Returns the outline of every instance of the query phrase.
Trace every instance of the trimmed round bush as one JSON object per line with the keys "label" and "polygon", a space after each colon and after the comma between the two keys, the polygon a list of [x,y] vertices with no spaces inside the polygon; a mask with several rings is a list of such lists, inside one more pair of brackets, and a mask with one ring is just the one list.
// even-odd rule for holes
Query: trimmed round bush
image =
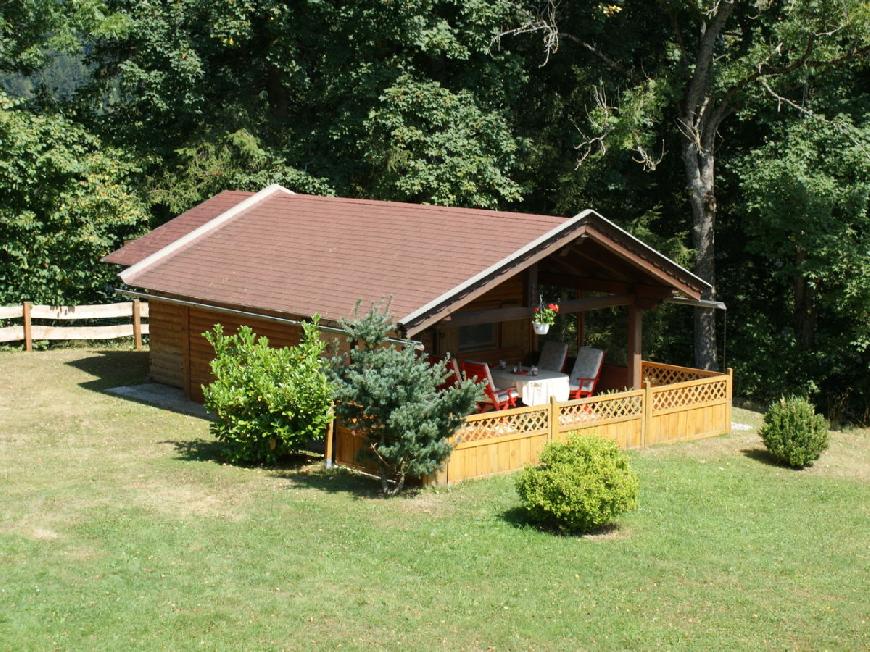
{"label": "trimmed round bush", "polygon": [[574,436],[565,443],[550,443],[542,452],[540,465],[526,468],[518,477],[516,487],[523,505],[531,518],[538,522],[567,532],[582,533],[593,531],[609,523],[617,516],[637,508],[638,480],[625,455],[612,441],[593,436]]}
{"label": "trimmed round bush", "polygon": [[795,468],[802,468],[812,465],[828,446],[828,424],[823,416],[815,413],[814,407],[806,398],[793,396],[782,398],[771,405],[764,418],[764,423],[759,433],[766,447],[772,456],[782,463]]}

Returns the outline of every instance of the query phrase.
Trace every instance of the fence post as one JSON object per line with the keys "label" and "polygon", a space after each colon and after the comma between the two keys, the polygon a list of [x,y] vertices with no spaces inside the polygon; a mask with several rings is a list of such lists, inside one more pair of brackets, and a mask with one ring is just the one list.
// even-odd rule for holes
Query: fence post
{"label": "fence post", "polygon": [[643,416],[641,422],[641,448],[646,447],[646,439],[652,425],[652,389],[650,380],[646,379],[644,382],[643,407]]}
{"label": "fence post", "polygon": [[329,422],[327,429],[325,447],[325,459],[324,461],[326,469],[331,469],[334,465],[333,459],[334,451],[334,432],[335,416],[334,412]]}
{"label": "fence post", "polygon": [[26,300],[22,305],[23,330],[24,336],[24,350],[27,352],[32,352],[32,340],[31,317],[31,313],[32,303]]}
{"label": "fence post", "polygon": [[548,442],[554,441],[558,432],[559,422],[559,406],[555,397],[551,395],[550,398],[549,423],[548,434]]}
{"label": "fence post", "polygon": [[134,342],[134,346],[137,351],[141,350],[142,346],[141,320],[140,313],[140,300],[134,298],[132,301],[132,319]]}
{"label": "fence post", "polygon": [[727,394],[726,417],[727,421],[726,426],[727,430],[726,431],[729,435],[732,431],[732,409],[733,387],[733,368],[727,368]]}

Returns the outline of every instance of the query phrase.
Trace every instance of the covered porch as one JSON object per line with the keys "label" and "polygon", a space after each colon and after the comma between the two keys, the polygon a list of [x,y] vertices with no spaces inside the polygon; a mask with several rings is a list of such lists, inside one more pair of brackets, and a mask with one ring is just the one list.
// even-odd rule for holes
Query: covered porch
{"label": "covered porch", "polygon": [[[534,256],[505,261],[486,278],[481,278],[456,300],[431,307],[402,321],[407,336],[417,339],[425,351],[439,359],[482,362],[497,372],[503,360],[508,368],[537,365],[545,341],[560,343],[568,348],[559,373],[572,374],[572,360],[588,343],[587,315],[605,309],[624,324],[625,338],[607,351],[594,392],[581,398],[551,396],[504,409],[502,405],[471,416],[451,438],[453,453],[443,469],[425,482],[443,484],[512,471],[537,462],[546,443],[565,440],[572,434],[593,434],[616,441],[622,448],[637,448],[714,436],[731,432],[732,373],[700,369],[643,359],[643,317],[667,301],[714,308],[700,299],[708,284],[605,219],[592,213],[573,236],[550,243]],[[366,443],[351,431],[337,423],[333,441],[335,462],[358,467],[358,453]],[[561,323],[544,336],[536,334],[532,325],[534,309],[542,301],[558,303]],[[495,373],[492,378],[506,378],[504,374]]]}
{"label": "covered porch", "polygon": [[[622,320],[623,339],[604,346],[604,359],[594,393],[610,390],[640,390],[654,362],[644,362],[643,339],[644,315],[666,302],[712,305],[701,301],[701,294],[709,286],[702,280],[607,220],[593,215],[573,237],[554,243],[533,259],[507,261],[489,281],[456,302],[430,314],[406,330],[407,334],[419,340],[426,351],[443,359],[483,362],[490,366],[497,379],[511,374],[499,373],[499,366],[527,368],[536,367],[571,375],[575,356],[590,343],[587,314],[606,310],[610,319]],[[545,335],[536,334],[533,325],[534,312],[541,302],[558,304],[559,314],[556,325]],[[671,372],[651,378],[656,385],[662,380],[689,380],[707,372],[702,370],[680,373],[672,366]],[[566,350],[561,366],[543,366],[540,356],[545,345],[551,351]]]}

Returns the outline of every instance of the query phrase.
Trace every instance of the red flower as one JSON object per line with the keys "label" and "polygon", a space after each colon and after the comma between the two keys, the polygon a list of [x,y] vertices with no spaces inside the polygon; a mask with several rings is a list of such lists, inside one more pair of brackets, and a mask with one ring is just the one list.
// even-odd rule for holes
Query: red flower
{"label": "red flower", "polygon": [[554,303],[550,303],[549,305],[548,303],[548,309],[553,310],[551,311],[557,312],[559,311],[559,307],[558,305]]}
{"label": "red flower", "polygon": [[537,313],[541,310],[540,309],[539,307],[535,307],[534,310],[535,313]]}

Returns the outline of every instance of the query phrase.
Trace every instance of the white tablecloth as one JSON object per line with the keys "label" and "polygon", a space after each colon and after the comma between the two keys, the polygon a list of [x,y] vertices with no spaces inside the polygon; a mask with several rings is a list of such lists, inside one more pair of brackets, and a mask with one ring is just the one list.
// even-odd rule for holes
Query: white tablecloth
{"label": "white tablecloth", "polygon": [[539,405],[548,403],[551,396],[555,397],[557,401],[567,401],[569,397],[569,375],[545,370],[539,370],[538,375],[534,376],[530,374],[513,374],[510,369],[500,369],[494,366],[491,371],[496,387],[501,389],[515,387],[523,403],[527,405]]}

